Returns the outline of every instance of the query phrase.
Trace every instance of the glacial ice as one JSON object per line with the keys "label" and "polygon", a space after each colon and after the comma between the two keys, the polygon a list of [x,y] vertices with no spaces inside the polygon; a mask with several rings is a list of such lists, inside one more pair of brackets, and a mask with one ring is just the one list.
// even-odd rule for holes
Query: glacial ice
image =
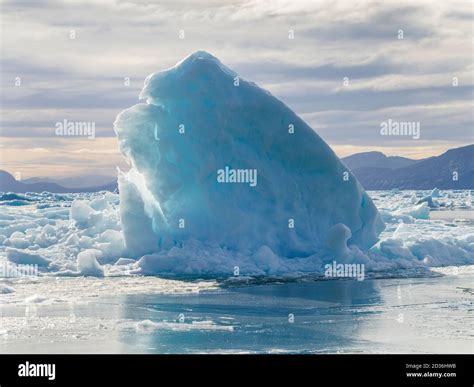
{"label": "glacial ice", "polygon": [[114,125],[122,153],[132,167],[129,172],[119,174],[120,200],[122,227],[128,254],[138,258],[146,254],[156,254],[141,261],[142,267],[149,269],[150,265],[169,266],[170,262],[157,262],[163,253],[185,245],[198,246],[200,251],[216,247],[253,255],[265,247],[275,255],[288,258],[305,257],[326,251],[346,255],[350,246],[366,250],[375,244],[384,226],[372,201],[352,174],[342,163],[326,143],[302,120],[279,100],[253,83],[240,78],[213,56],[204,52],[196,52],[172,68],[149,76],[139,97],[147,100],[119,114]]}
{"label": "glacial ice", "polygon": [[[325,263],[340,260],[350,263],[364,263],[367,275],[381,271],[385,275],[401,275],[399,269],[417,270],[429,267],[474,264],[474,221],[469,216],[472,206],[472,196],[469,191],[441,191],[440,209],[431,210],[429,219],[417,219],[408,214],[416,215],[412,198],[426,197],[431,191],[372,191],[371,196],[377,205],[387,227],[380,235],[380,241],[367,251],[343,242],[350,238],[349,230],[338,224],[327,235],[324,254],[316,253],[306,257],[295,257],[289,259],[276,253],[266,245],[254,251],[247,249],[239,251],[219,246],[210,246],[195,240],[191,240],[180,246],[131,259],[125,247],[120,216],[119,195],[110,193],[71,194],[57,200],[50,194],[28,194],[31,206],[0,206],[0,277],[5,266],[16,262],[45,263],[37,267],[41,275],[68,276],[96,275],[101,276],[127,276],[137,274],[174,276],[213,277],[217,275],[237,279],[262,275],[268,276],[291,277],[309,274],[323,275]],[[100,229],[93,221],[86,227],[79,227],[70,211],[76,200],[92,208],[105,200]],[[101,269],[85,270],[81,263],[82,273],[78,268],[78,254],[90,249],[97,250],[93,257]],[[435,214],[443,215],[447,220],[430,219]],[[428,204],[422,203],[423,210],[429,210]],[[466,218],[463,222],[455,221],[459,217]],[[90,259],[94,268],[94,260]]]}
{"label": "glacial ice", "polygon": [[88,249],[78,254],[77,261],[77,266],[78,270],[82,275],[87,276],[103,276],[103,269],[100,265],[97,260],[102,254],[100,250],[92,249]]}
{"label": "glacial ice", "polygon": [[[308,274],[324,275],[324,263],[335,261],[365,264],[366,273],[382,272],[397,275],[399,269],[418,269],[451,265],[474,265],[474,239],[473,198],[470,190],[372,191],[369,198],[352,175],[319,136],[281,102],[252,83],[239,79],[239,86],[234,86],[237,75],[207,53],[195,53],[173,68],[148,77],[141,95],[148,100],[123,112],[117,117],[116,128],[120,149],[130,164],[130,171],[118,173],[120,195],[108,192],[67,194],[41,193],[12,194],[0,192],[0,270],[18,264],[37,264],[41,276],[115,276],[144,275],[241,278],[253,276],[295,277]],[[232,177],[231,172],[239,169],[257,170],[256,176],[242,174]],[[291,124],[295,133],[288,132]],[[431,206],[428,197],[437,205]]]}

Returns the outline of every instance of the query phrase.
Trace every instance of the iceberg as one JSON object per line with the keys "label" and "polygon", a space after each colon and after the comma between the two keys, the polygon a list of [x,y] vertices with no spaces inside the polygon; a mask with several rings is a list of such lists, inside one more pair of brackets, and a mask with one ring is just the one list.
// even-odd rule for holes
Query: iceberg
{"label": "iceberg", "polygon": [[[349,254],[348,246],[366,251],[377,242],[384,225],[374,204],[355,177],[318,134],[281,101],[252,82],[243,79],[212,55],[199,50],[169,69],[154,73],[147,77],[139,97],[146,101],[121,112],[114,123],[121,153],[130,165],[129,172],[119,171],[120,210],[122,226],[128,256],[136,258],[185,246],[189,243],[256,255],[264,247],[280,257],[302,258],[317,254]],[[85,221],[89,212],[82,209],[75,219]]]}

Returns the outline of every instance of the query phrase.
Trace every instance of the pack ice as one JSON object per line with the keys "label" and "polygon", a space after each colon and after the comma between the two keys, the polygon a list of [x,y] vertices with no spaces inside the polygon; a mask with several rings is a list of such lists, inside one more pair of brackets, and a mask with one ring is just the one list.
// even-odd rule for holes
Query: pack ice
{"label": "pack ice", "polygon": [[285,104],[252,82],[243,79],[207,52],[195,52],[172,68],[149,75],[139,98],[147,100],[122,112],[116,118],[115,127],[121,152],[132,168],[126,173],[119,172],[120,208],[122,228],[128,257],[142,258],[140,264],[144,271],[161,272],[180,264],[182,270],[199,271],[209,255],[217,255],[215,264],[205,270],[230,272],[232,267],[219,267],[218,256],[242,254],[261,263],[256,265],[264,270],[280,257],[299,259],[324,252],[335,257],[342,255],[352,246],[365,251],[375,244],[384,225],[374,204],[357,180],[322,139]]}

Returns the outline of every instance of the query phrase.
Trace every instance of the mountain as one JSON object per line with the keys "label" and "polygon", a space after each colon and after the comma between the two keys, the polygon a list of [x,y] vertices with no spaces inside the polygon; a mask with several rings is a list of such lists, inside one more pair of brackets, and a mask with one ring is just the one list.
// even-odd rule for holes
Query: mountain
{"label": "mountain", "polygon": [[41,192],[45,191],[55,193],[66,193],[89,192],[96,192],[105,190],[109,191],[113,191],[117,189],[117,182],[112,182],[105,184],[92,187],[72,188],[64,187],[56,183],[48,181],[39,181],[27,183],[21,181],[17,181],[12,175],[5,171],[0,171],[0,192],[14,192],[18,193],[33,192]]}
{"label": "mountain", "polygon": [[380,168],[395,169],[410,166],[418,162],[420,160],[413,160],[408,158],[396,156],[387,156],[380,152],[372,151],[374,152],[366,152],[355,154],[341,159],[344,163],[348,167],[352,170],[359,168],[366,167],[373,167]]}
{"label": "mountain", "polygon": [[[396,162],[386,161],[392,157],[387,157],[379,152],[370,152],[352,155],[341,160],[349,167],[365,189],[370,190],[401,189],[474,189],[474,144],[463,147],[451,149],[439,156],[418,160],[399,158]],[[409,165],[393,168],[400,161]],[[375,160],[380,160],[379,164],[374,164]]]}
{"label": "mountain", "polygon": [[81,189],[84,187],[89,187],[102,186],[105,184],[102,182],[112,182],[117,178],[113,176],[99,175],[81,175],[79,176],[68,177],[62,178],[40,177],[35,177],[24,179],[23,178],[22,182],[27,184],[36,183],[40,182],[41,183],[45,182],[54,183],[66,188],[77,188]]}

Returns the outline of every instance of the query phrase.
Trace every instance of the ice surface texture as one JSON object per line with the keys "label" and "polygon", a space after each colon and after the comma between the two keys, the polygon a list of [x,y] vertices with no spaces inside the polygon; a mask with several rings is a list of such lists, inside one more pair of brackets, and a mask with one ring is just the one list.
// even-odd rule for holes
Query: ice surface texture
{"label": "ice surface texture", "polygon": [[[179,247],[188,242],[237,251],[258,252],[262,247],[282,257],[304,257],[326,250],[344,253],[348,244],[365,250],[375,244],[384,226],[372,201],[354,177],[325,142],[285,104],[255,84],[240,78],[213,56],[205,52],[196,52],[172,68],[149,76],[140,95],[146,101],[118,114],[115,125],[121,151],[132,167],[128,173],[119,173],[120,203],[122,227],[129,256],[135,257]],[[257,171],[257,184],[217,182],[218,170],[227,168]]]}
{"label": "ice surface texture", "polygon": [[326,243],[327,248],[307,257],[289,259],[276,254],[266,245],[254,252],[244,249],[238,251],[210,245],[197,241],[186,241],[180,246],[131,259],[124,245],[118,194],[108,192],[71,194],[31,193],[24,195],[25,202],[30,204],[18,206],[15,196],[0,202],[0,283],[7,267],[10,272],[15,272],[18,264],[36,264],[40,275],[65,276],[125,276],[140,274],[176,277],[220,277],[245,280],[249,276],[277,276],[281,278],[292,278],[309,275],[324,275],[324,265],[334,260],[352,263],[364,263],[367,275],[399,276],[424,275],[426,268],[449,265],[474,265],[474,238],[473,197],[470,191],[440,191],[436,201],[439,207],[431,210],[426,202],[416,205],[419,200],[429,195],[431,191],[394,191],[372,191],[371,196],[376,204],[387,227],[380,235],[380,241],[367,251],[362,251],[355,245],[347,246],[350,230],[342,225],[331,228]]}

